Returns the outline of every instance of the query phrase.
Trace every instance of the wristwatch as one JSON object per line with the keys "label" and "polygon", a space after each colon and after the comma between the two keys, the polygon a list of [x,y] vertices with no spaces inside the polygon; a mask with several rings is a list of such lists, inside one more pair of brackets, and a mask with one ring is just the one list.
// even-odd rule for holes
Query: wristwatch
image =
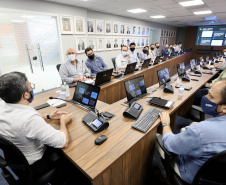
{"label": "wristwatch", "polygon": [[171,126],[167,123],[162,123],[162,127],[167,126]]}
{"label": "wristwatch", "polygon": [[47,119],[51,119],[50,116],[50,114],[48,113],[46,114],[47,118]]}

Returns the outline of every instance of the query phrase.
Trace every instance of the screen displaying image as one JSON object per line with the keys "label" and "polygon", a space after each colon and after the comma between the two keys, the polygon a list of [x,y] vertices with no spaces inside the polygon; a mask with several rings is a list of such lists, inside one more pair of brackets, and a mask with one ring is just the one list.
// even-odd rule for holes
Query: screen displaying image
{"label": "screen displaying image", "polygon": [[170,78],[169,68],[165,68],[163,69],[157,71],[157,72],[159,83],[160,86],[164,85],[164,83],[170,82],[171,79]]}
{"label": "screen displaying image", "polygon": [[179,76],[180,77],[187,74],[186,73],[186,72],[184,63],[181,63],[177,64],[178,77]]}
{"label": "screen displaying image", "polygon": [[97,128],[99,128],[102,124],[102,122],[100,120],[96,119],[93,121],[92,120],[92,125],[93,125]]}
{"label": "screen displaying image", "polygon": [[202,37],[212,37],[213,31],[203,31],[202,33]]}
{"label": "screen displaying image", "polygon": [[222,46],[223,40],[212,40],[211,45],[212,46]]}

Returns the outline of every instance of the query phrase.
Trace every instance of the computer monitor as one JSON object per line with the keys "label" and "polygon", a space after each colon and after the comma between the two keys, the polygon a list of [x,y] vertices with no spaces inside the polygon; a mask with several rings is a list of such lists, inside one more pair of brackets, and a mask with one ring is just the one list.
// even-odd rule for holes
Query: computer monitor
{"label": "computer monitor", "polygon": [[139,99],[140,96],[148,94],[147,93],[145,82],[143,74],[142,76],[141,76],[128,80],[124,82],[127,98],[128,102],[133,99],[135,98]]}
{"label": "computer monitor", "polygon": [[78,81],[75,90],[73,98],[73,100],[79,103],[87,106],[93,108],[95,108],[97,101],[100,90],[100,87],[89,84],[82,82]]}
{"label": "computer monitor", "polygon": [[195,59],[192,59],[190,62],[191,71],[193,71],[197,70],[196,63]]}
{"label": "computer monitor", "polygon": [[112,71],[113,73],[113,68],[109,69],[108,69],[97,73],[96,75],[95,86],[99,86],[109,82],[111,81]]}
{"label": "computer monitor", "polygon": [[166,83],[171,81],[170,77],[169,68],[163,68],[165,69],[158,70],[157,73],[159,82],[159,86],[161,86],[165,84]]}
{"label": "computer monitor", "polygon": [[178,76],[181,77],[186,75],[186,72],[184,63],[181,63],[177,64],[177,66]]}

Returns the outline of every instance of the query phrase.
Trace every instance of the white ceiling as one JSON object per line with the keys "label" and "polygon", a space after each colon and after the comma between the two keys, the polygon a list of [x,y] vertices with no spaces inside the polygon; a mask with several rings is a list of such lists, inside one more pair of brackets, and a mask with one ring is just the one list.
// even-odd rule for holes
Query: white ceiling
{"label": "white ceiling", "polygon": [[[71,5],[84,8],[89,10],[93,10],[112,14],[135,18],[147,21],[155,22],[179,27],[184,26],[214,25],[226,24],[226,0],[203,0],[204,5],[195,6],[187,7],[183,7],[177,3],[179,2],[188,0],[89,0],[85,1],[81,0],[44,0],[47,1],[63,4]],[[148,11],[145,13],[137,14],[133,14],[125,11],[131,9],[135,9],[139,7]],[[210,10],[214,13],[205,15],[194,15],[193,12],[195,11],[206,10]],[[149,17],[152,15],[163,15],[167,17],[164,19],[153,19]],[[211,20],[206,22],[205,17],[214,17],[209,19]]]}

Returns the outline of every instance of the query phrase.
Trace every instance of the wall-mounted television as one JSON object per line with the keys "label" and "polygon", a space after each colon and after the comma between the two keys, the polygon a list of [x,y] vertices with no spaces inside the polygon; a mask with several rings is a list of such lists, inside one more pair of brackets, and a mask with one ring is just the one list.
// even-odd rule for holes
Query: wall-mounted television
{"label": "wall-mounted television", "polygon": [[198,27],[198,30],[196,40],[196,45],[209,46],[226,46],[226,25],[224,26],[202,26]]}

